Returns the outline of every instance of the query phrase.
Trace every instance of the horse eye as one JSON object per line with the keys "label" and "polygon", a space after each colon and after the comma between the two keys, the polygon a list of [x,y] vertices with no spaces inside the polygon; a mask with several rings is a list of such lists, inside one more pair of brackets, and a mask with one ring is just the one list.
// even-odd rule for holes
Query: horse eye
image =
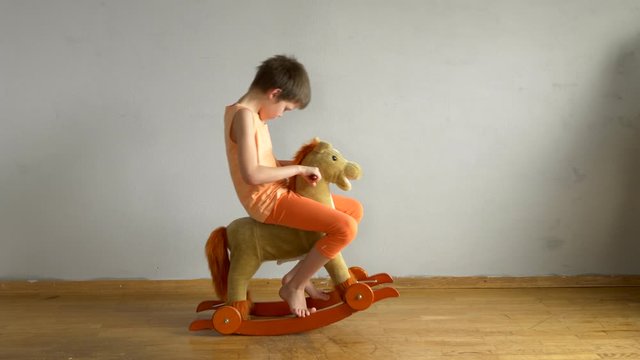
{"label": "horse eye", "polygon": [[333,155],[332,158],[333,161],[337,161],[338,157],[337,159],[337,156]]}

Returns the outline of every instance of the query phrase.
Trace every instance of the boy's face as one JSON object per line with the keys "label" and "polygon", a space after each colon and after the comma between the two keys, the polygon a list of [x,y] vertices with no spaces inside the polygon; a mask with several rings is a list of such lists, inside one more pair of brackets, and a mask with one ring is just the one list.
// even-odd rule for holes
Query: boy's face
{"label": "boy's face", "polygon": [[282,116],[284,112],[290,111],[298,108],[297,104],[293,102],[282,100],[278,100],[277,97],[270,98],[268,102],[260,109],[259,114],[260,118],[264,121],[274,119]]}

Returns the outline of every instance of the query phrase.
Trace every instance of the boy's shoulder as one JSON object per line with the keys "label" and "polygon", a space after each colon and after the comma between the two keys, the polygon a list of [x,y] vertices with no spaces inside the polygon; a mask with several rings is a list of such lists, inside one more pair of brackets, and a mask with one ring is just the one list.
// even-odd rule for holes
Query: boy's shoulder
{"label": "boy's shoulder", "polygon": [[239,118],[243,119],[254,120],[255,118],[256,113],[254,111],[247,107],[241,105],[237,105],[232,109],[233,113],[233,119],[237,119]]}

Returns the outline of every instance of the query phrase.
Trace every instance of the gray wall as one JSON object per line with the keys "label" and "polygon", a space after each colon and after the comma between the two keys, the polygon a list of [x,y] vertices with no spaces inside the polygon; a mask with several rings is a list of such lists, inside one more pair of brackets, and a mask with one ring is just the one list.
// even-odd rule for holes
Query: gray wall
{"label": "gray wall", "polygon": [[[223,144],[222,111],[245,91],[260,60],[278,53],[295,54],[307,67],[313,83],[313,99],[307,110],[290,113],[270,125],[277,155],[285,159],[313,135],[325,138],[364,167],[364,176],[349,194],[363,201],[366,214],[357,239],[344,253],[349,264],[398,275],[465,275],[640,274],[640,1],[499,1],[139,1],[0,1],[0,279],[60,278],[65,279],[124,278],[177,279],[207,277],[202,248],[210,230],[243,215],[227,173]],[[257,276],[279,277],[286,269],[267,263]]]}

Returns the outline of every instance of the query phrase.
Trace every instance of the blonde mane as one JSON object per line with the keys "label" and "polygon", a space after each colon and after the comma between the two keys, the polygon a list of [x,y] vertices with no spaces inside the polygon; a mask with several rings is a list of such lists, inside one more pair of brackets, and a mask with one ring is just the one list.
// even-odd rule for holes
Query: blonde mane
{"label": "blonde mane", "polygon": [[[310,142],[302,146],[296,153],[292,162],[295,165],[299,165],[308,154],[312,152],[319,143],[319,139],[315,138]],[[292,176],[294,177],[289,178],[289,182],[288,182],[290,190],[295,191],[296,185],[295,187],[296,182],[295,180],[296,176]]]}

